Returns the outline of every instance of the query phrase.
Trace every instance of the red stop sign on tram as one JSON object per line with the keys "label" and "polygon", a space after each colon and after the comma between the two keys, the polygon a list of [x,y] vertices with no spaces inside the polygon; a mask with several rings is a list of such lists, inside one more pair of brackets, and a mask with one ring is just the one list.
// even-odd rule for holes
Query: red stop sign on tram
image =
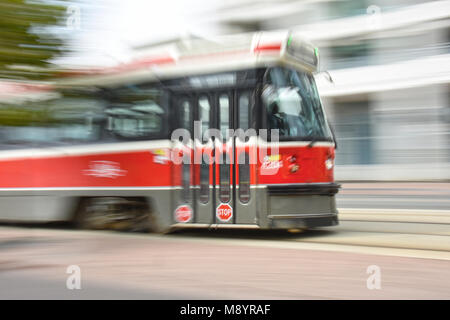
{"label": "red stop sign on tram", "polygon": [[223,222],[227,222],[228,221],[232,218],[233,214],[233,210],[231,206],[229,204],[223,203],[219,205],[216,210],[216,215],[219,220]]}
{"label": "red stop sign on tram", "polygon": [[178,222],[182,223],[189,222],[192,218],[193,215],[191,207],[188,205],[180,205],[182,206],[177,207],[175,211],[175,220]]}

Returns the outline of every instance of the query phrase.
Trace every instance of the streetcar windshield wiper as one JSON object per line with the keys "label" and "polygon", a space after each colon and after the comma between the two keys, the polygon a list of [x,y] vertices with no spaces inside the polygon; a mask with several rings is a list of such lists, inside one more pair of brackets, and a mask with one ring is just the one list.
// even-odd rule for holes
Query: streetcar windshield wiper
{"label": "streetcar windshield wiper", "polygon": [[318,143],[318,139],[315,137],[313,137],[311,141],[308,145],[307,147],[309,148],[313,147],[313,146],[317,141]]}

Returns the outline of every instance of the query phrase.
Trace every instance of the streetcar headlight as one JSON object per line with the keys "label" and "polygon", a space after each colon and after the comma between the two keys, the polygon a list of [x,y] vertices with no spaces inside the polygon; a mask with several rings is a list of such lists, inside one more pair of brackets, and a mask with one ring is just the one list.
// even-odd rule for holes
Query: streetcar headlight
{"label": "streetcar headlight", "polygon": [[331,170],[334,166],[334,162],[332,158],[328,158],[325,162],[325,166],[327,170]]}

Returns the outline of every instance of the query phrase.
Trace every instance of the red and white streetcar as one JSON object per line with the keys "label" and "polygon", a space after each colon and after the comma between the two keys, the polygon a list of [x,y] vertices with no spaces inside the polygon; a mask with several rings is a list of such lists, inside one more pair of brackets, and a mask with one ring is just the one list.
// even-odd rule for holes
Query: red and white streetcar
{"label": "red and white streetcar", "polygon": [[152,55],[114,68],[93,70],[68,77],[54,84],[60,97],[46,100],[37,107],[0,108],[0,219],[11,221],[74,221],[85,228],[106,228],[133,229],[148,226],[162,233],[181,226],[214,226],[286,229],[334,225],[338,223],[335,195],[340,187],[334,181],[335,140],[326,118],[312,74],[318,70],[318,50],[298,35],[285,31],[217,37],[214,41],[202,39],[175,42],[152,49]]}

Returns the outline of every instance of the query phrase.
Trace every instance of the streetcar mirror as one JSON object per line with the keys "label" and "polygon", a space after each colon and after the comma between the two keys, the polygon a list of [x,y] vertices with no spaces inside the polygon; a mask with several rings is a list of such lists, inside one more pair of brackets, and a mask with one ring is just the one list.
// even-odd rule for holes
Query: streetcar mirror
{"label": "streetcar mirror", "polygon": [[319,72],[318,75],[320,75],[324,77],[327,81],[333,84],[334,84],[334,81],[332,77],[328,71],[321,71],[323,72]]}

